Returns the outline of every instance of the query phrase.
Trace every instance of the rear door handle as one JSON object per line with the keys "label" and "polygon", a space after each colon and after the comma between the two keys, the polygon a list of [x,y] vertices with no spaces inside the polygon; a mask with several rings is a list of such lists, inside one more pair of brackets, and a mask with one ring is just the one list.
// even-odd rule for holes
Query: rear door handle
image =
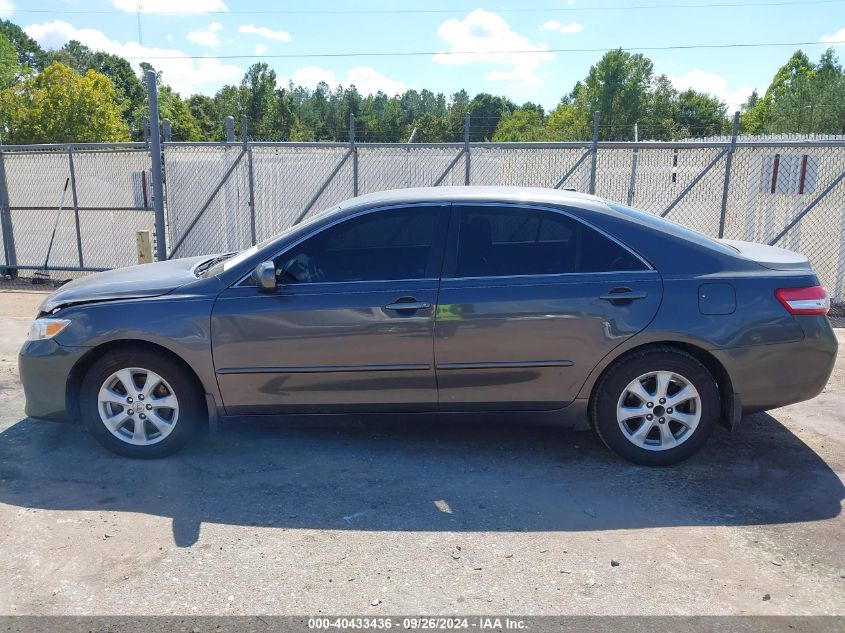
{"label": "rear door handle", "polygon": [[397,300],[396,302],[384,306],[384,310],[399,311],[414,311],[431,309],[431,303],[418,301],[412,298],[404,299],[405,298]]}
{"label": "rear door handle", "polygon": [[647,294],[643,292],[632,291],[630,288],[619,288],[611,290],[608,294],[600,295],[599,299],[614,302],[618,302],[629,301],[646,298]]}

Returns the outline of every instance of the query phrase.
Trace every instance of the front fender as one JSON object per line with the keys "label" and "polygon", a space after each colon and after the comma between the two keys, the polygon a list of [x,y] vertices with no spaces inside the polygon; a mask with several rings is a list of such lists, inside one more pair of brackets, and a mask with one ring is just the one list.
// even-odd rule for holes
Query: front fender
{"label": "front fender", "polygon": [[56,342],[66,348],[74,349],[83,348],[93,349],[101,346],[118,342],[148,342],[166,349],[180,358],[193,369],[206,392],[213,395],[219,401],[220,396],[213,368],[210,327],[210,316],[215,297],[203,296],[166,295],[160,297],[72,306],[61,311],[58,317],[71,319],[71,325],[56,337]]}

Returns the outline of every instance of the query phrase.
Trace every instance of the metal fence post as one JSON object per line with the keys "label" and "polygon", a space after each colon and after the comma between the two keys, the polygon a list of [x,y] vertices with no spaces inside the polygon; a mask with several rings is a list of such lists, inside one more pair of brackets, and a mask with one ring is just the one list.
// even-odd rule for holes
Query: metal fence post
{"label": "metal fence post", "polygon": [[79,215],[79,207],[75,169],[72,146],[68,144],[67,148],[70,182],[74,214],[76,237],[79,268],[84,266]]}
{"label": "metal fence post", "polygon": [[471,117],[470,113],[466,113],[465,118],[464,141],[465,169],[465,185],[469,185],[471,176],[471,162],[470,149],[471,127]]}
{"label": "metal fence post", "polygon": [[7,184],[3,149],[0,145],[0,228],[2,228],[5,263],[6,274],[16,278],[17,272],[16,268],[17,263],[12,218],[10,208],[10,202]]}
{"label": "metal fence post", "polygon": [[168,119],[164,119],[162,122],[162,133],[164,142],[172,142],[172,122]]}
{"label": "metal fence post", "polygon": [[596,186],[597,154],[599,135],[600,112],[596,111],[594,115],[594,120],[592,146],[592,152],[591,167],[589,191],[590,194],[595,194]]}
{"label": "metal fence post", "polygon": [[[627,198],[627,205],[631,207],[635,194],[636,177],[638,158],[638,149],[635,145],[632,151],[632,164],[631,173]],[[638,143],[638,124],[634,123],[634,144]]]}
{"label": "metal fence post", "polygon": [[235,139],[234,124],[234,117],[230,115],[225,118],[226,143],[233,143]]}
{"label": "metal fence post", "polygon": [[146,76],[149,108],[150,112],[150,131],[151,176],[153,191],[153,199],[155,218],[156,244],[156,256],[159,261],[167,260],[166,231],[163,194],[162,167],[163,159],[161,145],[159,110],[155,70],[148,70]]}
{"label": "metal fence post", "polygon": [[252,149],[249,145],[248,136],[248,120],[246,115],[243,115],[241,127],[243,148],[247,153],[248,181],[248,204],[250,211],[250,219],[251,241],[252,245],[257,244],[256,233],[256,220],[254,190],[254,182],[253,159]]}
{"label": "metal fence post", "polygon": [[721,204],[718,238],[723,238],[726,220],[727,205],[728,199],[732,164],[732,160],[736,145],[739,127],[739,120],[740,114],[737,110],[734,115],[732,128],[731,139],[726,158],[725,169],[725,174]]}
{"label": "metal fence post", "polygon": [[359,189],[358,168],[358,153],[356,143],[356,126],[354,113],[350,113],[349,118],[349,147],[352,154],[352,165],[353,187],[353,196],[358,196]]}

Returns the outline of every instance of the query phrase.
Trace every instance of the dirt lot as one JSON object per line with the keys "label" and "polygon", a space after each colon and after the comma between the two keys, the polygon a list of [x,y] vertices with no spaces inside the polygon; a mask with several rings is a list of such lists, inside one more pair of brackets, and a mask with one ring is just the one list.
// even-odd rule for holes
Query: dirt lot
{"label": "dirt lot", "polygon": [[632,466],[611,456],[592,433],[492,423],[458,427],[443,423],[346,421],[229,426],[173,458],[151,462],[127,461],[105,452],[77,427],[25,420],[15,358],[41,295],[0,291],[0,577],[0,614],[479,614],[845,614],[845,486],[845,352],[826,391],[815,400],[747,419],[733,437],[719,429],[701,455],[678,467],[659,471]]}

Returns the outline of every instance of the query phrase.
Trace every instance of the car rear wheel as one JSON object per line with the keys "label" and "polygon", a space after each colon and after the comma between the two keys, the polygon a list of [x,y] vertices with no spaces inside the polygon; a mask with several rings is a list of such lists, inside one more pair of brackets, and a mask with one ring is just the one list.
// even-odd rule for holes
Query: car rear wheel
{"label": "car rear wheel", "polygon": [[193,382],[179,365],[166,357],[144,350],[115,350],[104,355],[93,364],[83,381],[80,404],[83,421],[94,438],[108,449],[123,456],[139,458],[156,458],[171,454],[183,446],[193,435],[203,415],[202,401]]}
{"label": "car rear wheel", "polygon": [[684,460],[699,450],[706,441],[719,419],[720,405],[718,385],[705,366],[689,354],[677,349],[667,347],[646,350],[627,356],[610,368],[601,379],[591,406],[593,424],[604,443],[617,454],[635,463],[651,466],[668,466]]}

